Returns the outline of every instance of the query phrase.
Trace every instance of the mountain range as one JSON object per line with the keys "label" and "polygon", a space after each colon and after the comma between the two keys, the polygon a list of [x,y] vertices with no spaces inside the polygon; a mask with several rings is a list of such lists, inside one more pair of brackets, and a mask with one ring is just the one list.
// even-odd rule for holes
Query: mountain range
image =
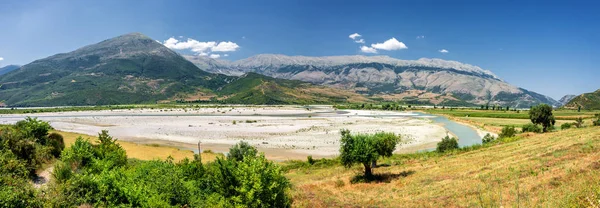
{"label": "mountain range", "polygon": [[209,72],[237,76],[249,72],[253,72],[277,78],[303,81],[335,88],[349,90],[381,100],[446,105],[499,105],[520,108],[526,108],[535,104],[546,103],[559,107],[560,103],[549,97],[508,84],[490,71],[479,67],[454,61],[449,61],[438,59],[400,60],[385,56],[336,56],[320,57],[290,56],[271,54],[263,54],[232,62],[212,59],[207,57],[184,56],[201,69]]}
{"label": "mountain range", "polygon": [[158,42],[140,33],[131,33],[86,46],[71,52],[58,54],[27,64],[0,76],[0,99],[5,105],[12,106],[104,105],[119,104],[176,102],[216,102],[258,104],[294,104],[389,101],[419,104],[458,105],[499,105],[523,108],[540,103],[561,105],[552,98],[508,84],[490,71],[468,64],[438,59],[400,60],[385,56],[339,56],[315,57],[262,54],[233,62],[200,56],[181,55]]}

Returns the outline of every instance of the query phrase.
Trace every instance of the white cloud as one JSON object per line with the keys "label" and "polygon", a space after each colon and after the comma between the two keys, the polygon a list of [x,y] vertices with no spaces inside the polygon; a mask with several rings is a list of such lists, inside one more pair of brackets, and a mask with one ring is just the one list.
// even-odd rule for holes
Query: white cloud
{"label": "white cloud", "polygon": [[2,57],[0,57],[0,61],[3,61],[5,59]]}
{"label": "white cloud", "polygon": [[225,41],[217,43],[218,42],[212,41],[206,42],[202,42],[189,38],[185,41],[181,41],[172,37],[162,43],[169,48],[179,50],[189,50],[195,53],[200,56],[206,56],[213,52],[231,52],[235,51],[241,47],[233,42],[229,41]]}
{"label": "white cloud", "polygon": [[225,54],[222,56],[227,57],[229,56],[229,54]]}
{"label": "white cloud", "polygon": [[219,52],[225,52],[236,51],[239,47],[240,46],[235,43],[229,41],[227,42],[220,42],[219,44],[212,48],[212,51]]}
{"label": "white cloud", "polygon": [[246,39],[246,37],[244,36],[242,36],[242,39]]}
{"label": "white cloud", "polygon": [[449,53],[449,51],[445,49],[442,49],[438,51],[441,53]]}
{"label": "white cloud", "polygon": [[361,46],[360,48],[362,52],[367,53],[377,53],[377,50],[374,48],[366,46]]}
{"label": "white cloud", "polygon": [[357,38],[361,37],[361,35],[357,33],[355,33],[350,35],[349,34],[349,38],[350,38],[354,40]]}
{"label": "white cloud", "polygon": [[423,39],[426,37],[423,35],[419,35],[421,36],[417,36],[416,39]]}
{"label": "white cloud", "polygon": [[218,54],[210,54],[210,56],[208,57],[215,59],[219,58],[221,56]]}
{"label": "white cloud", "polygon": [[355,43],[359,43],[364,44],[365,43],[364,39],[358,39],[360,40],[355,40]]}
{"label": "white cloud", "polygon": [[389,51],[394,50],[407,49],[407,47],[403,42],[399,42],[397,39],[393,38],[392,38],[388,40],[387,40],[383,43],[381,43],[371,44],[371,47],[377,49],[383,50],[387,50]]}

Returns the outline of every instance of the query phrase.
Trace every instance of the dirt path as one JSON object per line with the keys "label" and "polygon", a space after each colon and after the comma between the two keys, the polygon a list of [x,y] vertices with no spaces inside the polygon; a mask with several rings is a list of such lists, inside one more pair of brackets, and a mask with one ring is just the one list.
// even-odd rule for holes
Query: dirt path
{"label": "dirt path", "polygon": [[35,180],[34,178],[33,184],[35,188],[41,188],[49,183],[51,179],[51,173],[53,172],[53,168],[55,167],[52,166],[39,173],[37,178]]}

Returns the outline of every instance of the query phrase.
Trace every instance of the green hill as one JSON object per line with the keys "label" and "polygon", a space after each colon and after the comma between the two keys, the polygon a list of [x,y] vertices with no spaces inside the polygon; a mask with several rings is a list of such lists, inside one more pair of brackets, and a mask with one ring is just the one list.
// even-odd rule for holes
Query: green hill
{"label": "green hill", "polygon": [[351,102],[368,102],[368,99],[356,93],[322,86],[318,86],[305,82],[293,80],[278,79],[254,73],[247,73],[234,81],[226,85],[218,91],[218,94],[225,97],[225,101],[229,103],[252,104],[319,104],[328,103]]}
{"label": "green hill", "polygon": [[577,109],[580,105],[582,109],[591,110],[600,110],[600,89],[596,91],[589,93],[585,93],[575,97],[564,106],[566,108],[572,108]]}

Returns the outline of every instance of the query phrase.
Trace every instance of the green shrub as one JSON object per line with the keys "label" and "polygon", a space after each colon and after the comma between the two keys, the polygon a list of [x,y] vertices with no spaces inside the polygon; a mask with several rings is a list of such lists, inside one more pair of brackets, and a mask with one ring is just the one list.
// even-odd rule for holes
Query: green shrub
{"label": "green shrub", "polygon": [[566,130],[564,129],[568,129],[572,127],[572,123],[564,123],[561,125],[561,129]]}
{"label": "green shrub", "polygon": [[308,157],[307,155],[307,160],[308,164],[312,165],[316,162],[315,161],[311,155],[309,155]]}
{"label": "green shrub", "polygon": [[574,125],[578,128],[582,128],[584,123],[584,121],[582,117],[579,117],[575,119],[575,121]]}
{"label": "green shrub", "polygon": [[516,127],[510,126],[507,126],[503,127],[500,134],[499,133],[499,138],[515,137],[513,136],[515,136],[517,132],[515,128]]}
{"label": "green shrub", "polygon": [[527,124],[526,124],[522,126],[522,131],[523,133],[527,132],[540,133],[542,132],[542,128],[539,126],[535,124],[531,123]]}
{"label": "green shrub", "polygon": [[596,119],[598,120],[593,121],[593,125],[596,126],[600,126],[600,118]]}
{"label": "green shrub", "polygon": [[445,152],[459,148],[457,139],[453,137],[445,136],[438,144],[437,142],[437,146],[436,151],[439,152]]}
{"label": "green shrub", "polygon": [[256,156],[258,152],[256,148],[250,145],[246,142],[245,141],[241,141],[231,148],[230,147],[229,153],[227,156],[228,161],[229,160],[242,161],[246,157],[256,157]]}
{"label": "green shrub", "polygon": [[52,147],[51,152],[51,153],[53,156],[58,158],[63,150],[64,150],[65,146],[64,140],[63,136],[57,133],[50,133],[48,136],[48,145]]}
{"label": "green shrub", "polygon": [[495,137],[488,133],[488,134],[485,135],[482,139],[482,143],[485,144],[494,142],[496,139]]}

